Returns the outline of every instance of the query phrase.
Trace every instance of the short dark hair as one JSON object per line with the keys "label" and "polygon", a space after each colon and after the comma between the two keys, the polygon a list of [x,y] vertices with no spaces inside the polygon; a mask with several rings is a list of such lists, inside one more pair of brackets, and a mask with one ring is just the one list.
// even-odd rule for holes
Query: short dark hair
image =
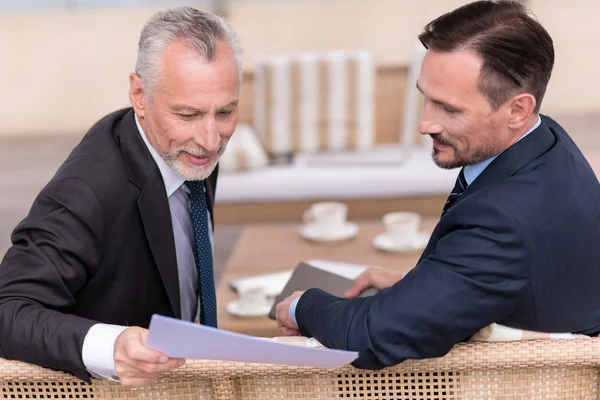
{"label": "short dark hair", "polygon": [[427,49],[444,52],[466,49],[475,51],[482,59],[479,88],[488,99],[492,108],[496,109],[513,96],[519,93],[531,93],[536,99],[536,112],[538,112],[551,76],[554,60],[554,51],[552,38],[539,22],[532,17],[526,7],[518,2],[505,0],[497,1],[484,0],[470,3],[443,15],[426,25],[418,38]]}

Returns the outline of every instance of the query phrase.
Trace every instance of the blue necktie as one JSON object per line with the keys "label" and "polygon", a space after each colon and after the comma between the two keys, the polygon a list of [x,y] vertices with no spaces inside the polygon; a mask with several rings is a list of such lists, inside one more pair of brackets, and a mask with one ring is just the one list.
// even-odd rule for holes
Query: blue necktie
{"label": "blue necktie", "polygon": [[190,192],[190,205],[193,227],[195,243],[195,256],[199,282],[201,311],[200,323],[208,326],[217,327],[216,298],[213,271],[213,262],[212,247],[210,241],[208,223],[208,209],[205,194],[204,181],[186,181],[186,185]]}
{"label": "blue necktie", "polygon": [[462,168],[458,176],[456,181],[455,186],[449,196],[443,208],[442,218],[460,196],[461,196],[468,185],[466,179],[464,175],[464,168]]}

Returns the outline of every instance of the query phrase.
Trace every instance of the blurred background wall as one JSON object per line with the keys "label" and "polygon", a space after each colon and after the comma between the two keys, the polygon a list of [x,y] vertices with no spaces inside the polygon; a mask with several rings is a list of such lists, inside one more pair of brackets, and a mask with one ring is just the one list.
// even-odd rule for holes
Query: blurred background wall
{"label": "blurred background wall", "polygon": [[[167,6],[186,4],[206,9],[216,6],[214,1],[183,2],[163,0],[3,0],[0,6],[0,89],[0,136],[83,134],[93,122],[110,111],[127,106],[128,75],[134,68],[138,36],[142,26],[152,13]],[[366,48],[371,50],[378,66],[376,115],[378,136],[395,136],[400,122],[403,83],[415,40],[422,26],[437,16],[467,2],[463,0],[275,0],[268,1],[233,0],[221,3],[221,9],[240,33],[245,46],[245,82],[242,88],[242,122],[252,122],[252,68],[256,54],[288,51],[348,48]],[[600,34],[596,25],[600,10],[600,0],[528,0],[527,4],[554,38],[557,57],[554,74],[543,105],[543,112],[555,115],[600,114],[598,66],[600,62]]]}

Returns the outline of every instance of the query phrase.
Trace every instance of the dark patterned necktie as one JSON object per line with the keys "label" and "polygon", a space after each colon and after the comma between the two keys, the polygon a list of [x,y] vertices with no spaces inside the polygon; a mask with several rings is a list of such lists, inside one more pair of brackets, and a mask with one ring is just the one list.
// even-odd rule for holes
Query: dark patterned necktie
{"label": "dark patterned necktie", "polygon": [[457,178],[455,185],[446,202],[443,208],[442,218],[460,196],[461,196],[468,185],[465,178],[464,173],[464,168],[462,168]]}
{"label": "dark patterned necktie", "polygon": [[200,314],[200,323],[208,326],[217,327],[216,300],[215,288],[213,270],[213,259],[212,248],[209,235],[208,218],[208,210],[203,181],[186,181],[186,185],[190,192],[190,207],[193,226],[195,245],[195,256],[199,282]]}

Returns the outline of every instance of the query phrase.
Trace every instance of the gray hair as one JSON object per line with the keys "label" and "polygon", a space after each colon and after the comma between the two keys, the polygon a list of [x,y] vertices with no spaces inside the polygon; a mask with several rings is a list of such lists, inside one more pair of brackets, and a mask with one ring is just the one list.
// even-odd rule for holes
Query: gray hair
{"label": "gray hair", "polygon": [[202,11],[186,6],[182,6],[159,12],[153,15],[142,29],[138,46],[138,54],[135,72],[141,78],[144,89],[151,92],[154,90],[158,75],[158,71],[161,54],[168,45],[176,41],[184,41],[191,45],[197,52],[209,62],[214,59],[216,51],[216,41],[221,40],[228,44],[234,53],[238,67],[240,82],[242,78],[242,62],[241,57],[243,50],[238,34],[225,19],[213,13]]}

